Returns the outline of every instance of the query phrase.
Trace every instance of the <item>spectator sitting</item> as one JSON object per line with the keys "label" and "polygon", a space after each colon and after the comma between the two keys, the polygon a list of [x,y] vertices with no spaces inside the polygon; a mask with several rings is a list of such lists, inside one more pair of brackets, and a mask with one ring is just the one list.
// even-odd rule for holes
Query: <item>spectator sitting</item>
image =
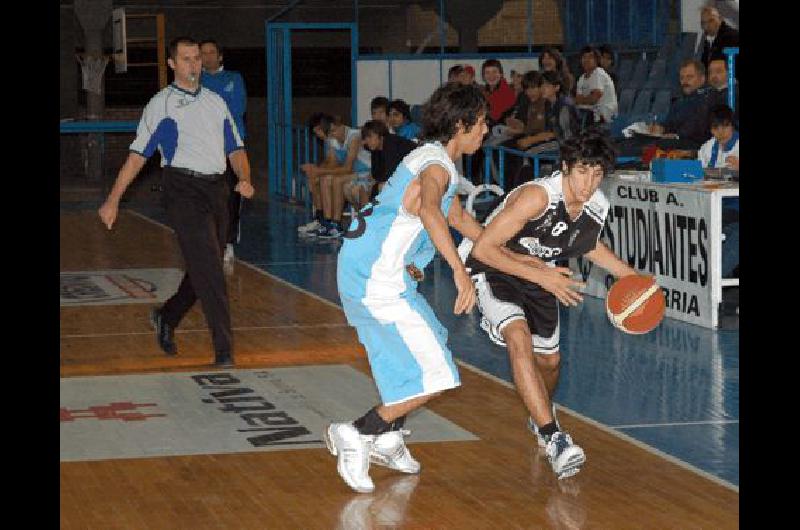
{"label": "spectator sitting", "polygon": [[[542,74],[542,80],[540,91],[545,104],[544,131],[517,140],[518,148],[532,154],[537,154],[545,152],[557,152],[560,143],[579,134],[581,129],[578,112],[572,100],[564,94],[560,85],[561,77],[554,71],[547,71]],[[531,166],[523,166],[516,181],[521,182],[534,177]]]}
{"label": "spectator sitting", "polygon": [[[709,109],[719,104],[728,104],[728,77],[727,60],[723,57],[719,57],[711,59],[708,69],[708,82],[709,86],[708,101]],[[738,127],[739,119],[739,106],[738,81],[734,80],[734,125]]]}
{"label": "spectator sitting", "polygon": [[615,89],[618,87],[618,78],[615,69],[614,50],[609,44],[603,44],[598,49],[600,53],[600,66],[604,69],[611,79],[614,85]]}
{"label": "spectator sitting", "polygon": [[700,59],[704,67],[708,68],[712,59],[716,57],[723,56],[723,50],[727,47],[739,47],[739,31],[727,24],[722,18],[719,12],[715,7],[709,6],[704,6],[701,11],[701,26],[703,30],[703,34],[701,38],[702,46],[700,54]]}
{"label": "spectator sitting", "polygon": [[727,168],[738,170],[739,162],[739,133],[735,130],[733,111],[726,105],[722,104],[712,107],[709,113],[709,119],[712,138],[703,144],[698,152],[698,157],[704,168]]}
{"label": "spectator sitting", "polygon": [[370,106],[371,120],[378,120],[384,122],[388,126],[389,122],[388,118],[389,108],[389,99],[383,96],[377,96],[371,100]]}
{"label": "spectator sitting", "polygon": [[538,58],[539,62],[539,72],[554,71],[561,77],[561,88],[565,95],[573,95],[575,86],[574,76],[572,75],[568,65],[561,54],[557,49],[550,47],[544,47]]}
{"label": "spectator sitting", "polygon": [[681,97],[673,101],[666,119],[661,123],[656,123],[649,126],[649,133],[659,135],[664,135],[673,141],[659,142],[663,147],[669,147],[696,150],[704,143],[708,136],[708,89],[705,85],[705,69],[702,63],[695,59],[687,59],[681,63],[680,72],[680,80],[682,93]]}
{"label": "spectator sitting", "polygon": [[576,90],[575,102],[579,107],[592,111],[594,123],[610,123],[617,114],[618,108],[616,93],[614,84],[610,77],[600,65],[601,56],[598,50],[590,46],[586,46],[581,51],[581,63],[584,73],[578,80]]}
{"label": "spectator sitting", "polygon": [[[709,119],[712,136],[699,150],[698,157],[704,168],[726,168],[738,171],[739,167],[739,135],[734,126],[734,114],[730,107],[723,105],[716,105],[710,110]],[[725,237],[722,246],[722,267],[721,272],[723,278],[738,277],[739,249],[739,197],[723,198],[722,207],[722,230]]]}
{"label": "spectator sitting", "polygon": [[460,76],[459,82],[464,85],[470,85],[475,83],[475,69],[471,65],[465,64],[463,66],[463,70]]}
{"label": "spectator sitting", "polygon": [[484,87],[484,94],[489,104],[489,109],[488,124],[492,126],[500,122],[502,116],[516,101],[516,95],[503,76],[503,69],[501,63],[495,59],[485,60],[482,66],[482,74],[483,80],[487,83]]}
{"label": "spectator sitting", "polygon": [[[532,145],[527,139],[545,131],[545,117],[546,109],[545,100],[542,96],[541,87],[543,80],[542,74],[537,71],[529,71],[524,74],[522,80],[523,94],[527,101],[525,108],[525,115],[521,116],[522,120],[514,120],[519,123],[519,129],[509,126],[509,131],[515,137],[501,145],[511,148],[525,150]],[[525,161],[522,157],[508,154],[505,158],[505,189],[512,189],[521,183],[518,177],[519,172]]]}
{"label": "spectator sitting", "polygon": [[310,120],[309,126],[317,137],[326,143],[327,151],[325,160],[319,165],[303,164],[300,169],[307,175],[315,204],[315,214],[320,204],[322,209],[322,219],[319,227],[308,229],[301,226],[298,230],[309,235],[327,239],[340,237],[343,231],[341,220],[344,203],[343,190],[344,183],[355,179],[360,184],[370,181],[370,154],[363,148],[360,131],[343,124],[340,119],[323,113],[315,113]]}
{"label": "spectator sitting", "polygon": [[[367,200],[373,200],[382,189],[385,183],[405,156],[418,146],[415,142],[389,132],[388,128],[382,122],[373,120],[365,123],[361,130],[361,133],[365,148],[370,152],[371,160],[371,173],[375,183]],[[359,200],[358,202],[362,207],[366,200]],[[356,204],[352,200],[350,204]]]}
{"label": "spectator sitting", "polygon": [[448,75],[447,82],[460,82],[464,70],[464,66],[460,64],[453,65],[448,71]]}
{"label": "spectator sitting", "polygon": [[396,99],[389,104],[389,124],[397,135],[407,139],[415,141],[418,139],[421,129],[419,125],[411,121],[411,114],[409,105],[403,99]]}

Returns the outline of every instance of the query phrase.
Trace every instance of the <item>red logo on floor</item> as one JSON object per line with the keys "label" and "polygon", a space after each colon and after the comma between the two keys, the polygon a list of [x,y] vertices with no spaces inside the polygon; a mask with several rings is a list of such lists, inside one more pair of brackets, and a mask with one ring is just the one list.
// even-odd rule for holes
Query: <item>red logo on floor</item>
{"label": "red logo on floor", "polygon": [[139,412],[129,412],[141,407],[152,407],[158,405],[154,403],[139,404],[128,402],[115,402],[108,405],[91,406],[87,409],[76,409],[72,410],[65,408],[60,408],[60,422],[71,422],[75,420],[83,418],[105,420],[142,421],[152,417],[163,417],[167,414],[146,414]]}

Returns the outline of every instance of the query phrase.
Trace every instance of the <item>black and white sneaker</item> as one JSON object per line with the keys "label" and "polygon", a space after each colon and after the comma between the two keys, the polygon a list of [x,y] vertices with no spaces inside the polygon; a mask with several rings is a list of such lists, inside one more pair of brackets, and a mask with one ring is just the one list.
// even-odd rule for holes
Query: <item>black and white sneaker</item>
{"label": "black and white sneaker", "polygon": [[549,460],[554,471],[559,479],[567,478],[578,473],[581,467],[586,461],[586,457],[582,448],[574,444],[569,434],[557,430],[547,441],[545,449]]}

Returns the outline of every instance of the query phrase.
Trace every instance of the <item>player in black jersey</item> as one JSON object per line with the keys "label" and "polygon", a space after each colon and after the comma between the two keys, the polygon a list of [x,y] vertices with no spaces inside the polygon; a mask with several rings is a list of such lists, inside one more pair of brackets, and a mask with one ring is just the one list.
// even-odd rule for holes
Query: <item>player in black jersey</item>
{"label": "player in black jersey", "polygon": [[[559,479],[574,475],[585,461],[584,453],[559,426],[551,400],[559,378],[559,302],[571,306],[583,301],[579,291],[586,285],[573,279],[569,268],[556,266],[555,261],[584,256],[618,278],[636,272],[598,240],[610,205],[599,187],[602,177],[613,168],[614,153],[608,138],[600,132],[591,131],[565,141],[561,146],[562,171],[556,171],[549,177],[525,183],[508,193],[486,220],[484,230],[473,245],[468,240],[463,243],[460,252],[475,282],[482,319],[481,326],[497,344],[506,346],[510,357],[515,385],[530,413],[529,426],[544,448]],[[539,259],[525,262],[507,257],[508,251]]]}

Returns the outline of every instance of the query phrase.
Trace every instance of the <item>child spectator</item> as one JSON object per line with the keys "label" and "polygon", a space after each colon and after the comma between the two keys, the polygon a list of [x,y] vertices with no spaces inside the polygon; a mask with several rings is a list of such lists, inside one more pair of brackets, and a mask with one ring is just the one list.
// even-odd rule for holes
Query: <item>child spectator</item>
{"label": "child spectator", "polygon": [[403,99],[396,99],[389,104],[389,124],[397,135],[410,140],[416,141],[419,136],[421,129],[419,125],[411,121],[411,114],[409,105]]}

